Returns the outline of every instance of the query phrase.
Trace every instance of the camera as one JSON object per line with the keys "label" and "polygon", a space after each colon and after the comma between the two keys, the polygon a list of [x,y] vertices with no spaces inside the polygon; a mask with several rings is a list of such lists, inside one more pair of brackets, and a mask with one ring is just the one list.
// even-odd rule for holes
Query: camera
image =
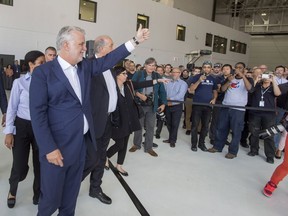
{"label": "camera", "polygon": [[159,119],[164,122],[166,122],[166,116],[164,112],[160,112],[159,109],[156,113],[158,119]]}
{"label": "camera", "polygon": [[281,120],[280,124],[275,125],[267,129],[263,130],[259,132],[259,138],[261,139],[265,139],[271,136],[282,132],[286,130],[287,132],[288,130],[288,122],[287,115],[288,117],[287,113],[286,116]]}
{"label": "camera", "polygon": [[230,75],[233,75],[231,76],[235,75],[235,69],[233,69],[230,71]]}
{"label": "camera", "polygon": [[144,101],[143,101],[138,97],[134,98],[136,99],[136,103],[139,105],[144,106],[153,106],[153,92],[149,93],[151,94],[146,95],[147,99]]}
{"label": "camera", "polygon": [[270,77],[270,75],[268,74],[262,74],[261,77],[263,79],[269,79]]}

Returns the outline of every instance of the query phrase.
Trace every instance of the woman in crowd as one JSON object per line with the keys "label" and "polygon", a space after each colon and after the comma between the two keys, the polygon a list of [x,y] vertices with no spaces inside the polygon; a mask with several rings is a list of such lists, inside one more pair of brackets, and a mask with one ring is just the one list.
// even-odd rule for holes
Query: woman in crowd
{"label": "woman in crowd", "polygon": [[134,88],[136,89],[151,86],[160,82],[167,82],[167,79],[149,80],[151,81],[137,82],[127,81],[127,73],[124,67],[118,66],[114,68],[114,69],[117,76],[116,79],[117,84],[118,100],[117,104],[116,115],[119,115],[119,123],[118,127],[113,127],[112,132],[112,139],[116,142],[107,151],[107,157],[110,158],[116,153],[118,152],[118,155],[116,167],[120,174],[124,176],[128,176],[128,174],[122,167],[125,159],[129,137],[132,132],[142,129],[140,124],[137,107],[134,100]]}
{"label": "woman in crowd", "polygon": [[45,55],[41,52],[36,50],[28,52],[25,56],[25,63],[29,65],[29,70],[25,75],[15,80],[12,88],[6,116],[6,128],[4,129],[5,137],[5,143],[6,147],[12,150],[13,162],[10,177],[9,179],[10,187],[7,200],[7,204],[9,208],[15,207],[18,184],[26,178],[29,168],[28,163],[30,148],[30,144],[33,151],[33,161],[34,175],[33,190],[34,194],[33,199],[33,204],[37,205],[38,203],[40,192],[40,170],[38,149],[37,146],[32,129],[29,108],[29,90],[32,74],[34,69],[45,62]]}

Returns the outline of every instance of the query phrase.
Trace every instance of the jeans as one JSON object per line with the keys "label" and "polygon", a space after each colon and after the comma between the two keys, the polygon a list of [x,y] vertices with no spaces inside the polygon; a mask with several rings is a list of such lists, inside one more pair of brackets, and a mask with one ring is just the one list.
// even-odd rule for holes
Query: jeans
{"label": "jeans", "polygon": [[209,120],[210,122],[212,108],[208,106],[194,105],[193,104],[192,113],[192,118],[191,137],[191,141],[192,147],[197,147],[198,133],[197,129],[200,122],[200,120],[202,125],[201,129],[198,144],[198,146],[202,146],[205,145],[205,137],[207,136],[209,125]]}
{"label": "jeans", "polygon": [[230,129],[232,130],[232,138],[231,143],[228,150],[230,154],[237,155],[239,147],[239,143],[241,138],[241,134],[244,126],[244,121],[245,111],[236,110],[236,109],[225,108],[221,108],[219,119],[218,123],[214,148],[218,150],[218,151],[222,151],[225,145]]}

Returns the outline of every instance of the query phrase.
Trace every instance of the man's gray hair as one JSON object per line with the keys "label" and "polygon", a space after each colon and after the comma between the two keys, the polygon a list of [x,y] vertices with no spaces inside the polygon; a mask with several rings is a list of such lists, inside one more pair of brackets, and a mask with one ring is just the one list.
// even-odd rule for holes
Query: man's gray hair
{"label": "man's gray hair", "polygon": [[71,32],[73,31],[77,31],[83,33],[85,36],[85,30],[82,29],[82,28],[74,26],[64,26],[66,27],[62,27],[57,36],[56,41],[56,46],[57,50],[60,50],[62,47],[64,43],[65,42],[70,41],[72,38]]}
{"label": "man's gray hair", "polygon": [[104,37],[98,37],[94,42],[94,53],[97,54],[99,53],[100,49],[106,45],[106,41]]}

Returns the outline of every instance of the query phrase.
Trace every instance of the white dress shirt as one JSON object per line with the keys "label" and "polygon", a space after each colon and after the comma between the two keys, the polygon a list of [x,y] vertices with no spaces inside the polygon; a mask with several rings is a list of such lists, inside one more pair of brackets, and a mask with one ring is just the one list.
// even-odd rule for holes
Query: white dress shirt
{"label": "white dress shirt", "polygon": [[[69,63],[59,56],[58,55],[57,59],[65,75],[69,81],[74,91],[81,103],[82,105],[82,97],[80,81],[77,72],[77,65],[75,66],[73,66]],[[83,134],[86,134],[89,129],[89,124],[83,112],[84,123]]]}

